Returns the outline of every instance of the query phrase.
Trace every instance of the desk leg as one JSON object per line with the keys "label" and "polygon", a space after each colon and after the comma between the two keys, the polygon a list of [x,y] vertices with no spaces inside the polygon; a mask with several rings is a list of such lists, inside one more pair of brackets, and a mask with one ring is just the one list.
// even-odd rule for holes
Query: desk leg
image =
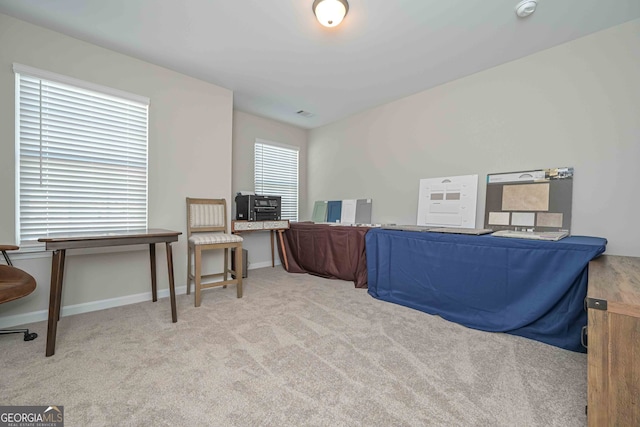
{"label": "desk leg", "polygon": [[57,323],[59,318],[64,262],[65,250],[55,250],[52,255],[52,263],[49,307],[48,314],[47,340],[46,347],[46,357],[52,356],[55,352],[55,344],[57,329]]}
{"label": "desk leg", "polygon": [[66,250],[62,249],[64,250],[60,250],[60,256],[58,272],[58,288],[56,302],[56,312],[57,320],[60,321],[61,311],[61,304],[63,281],[63,277],[65,265],[66,255]]}
{"label": "desk leg", "polygon": [[275,231],[273,230],[271,230],[270,234],[271,242],[271,246],[272,264],[272,268],[276,267],[275,266],[274,257],[274,237]]}
{"label": "desk leg", "polygon": [[172,322],[175,323],[177,322],[177,317],[176,298],[175,293],[174,274],[173,265],[172,248],[170,242],[166,242],[167,263],[168,269],[168,274],[170,295],[172,316]]}
{"label": "desk leg", "polygon": [[150,258],[151,279],[152,293],[152,301],[155,302],[157,301],[157,292],[156,269],[156,258],[155,243],[149,244]]}
{"label": "desk leg", "polygon": [[284,230],[278,230],[280,244],[286,271],[290,270],[289,269],[287,255],[285,247],[284,242],[283,236]]}

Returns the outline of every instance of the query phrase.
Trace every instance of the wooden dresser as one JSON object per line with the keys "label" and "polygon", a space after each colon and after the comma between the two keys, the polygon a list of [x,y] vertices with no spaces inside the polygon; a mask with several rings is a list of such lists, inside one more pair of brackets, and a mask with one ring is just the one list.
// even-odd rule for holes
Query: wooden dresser
{"label": "wooden dresser", "polygon": [[588,271],[589,277],[586,303],[588,315],[588,426],[640,426],[640,257],[610,256],[606,255],[590,262]]}

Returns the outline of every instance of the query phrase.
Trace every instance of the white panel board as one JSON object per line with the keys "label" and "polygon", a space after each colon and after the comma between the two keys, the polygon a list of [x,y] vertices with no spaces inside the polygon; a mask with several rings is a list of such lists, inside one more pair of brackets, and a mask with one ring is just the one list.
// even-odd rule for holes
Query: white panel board
{"label": "white panel board", "polygon": [[478,175],[420,179],[417,225],[436,226],[450,226],[464,228],[475,228],[477,197]]}
{"label": "white panel board", "polygon": [[356,217],[356,209],[357,199],[348,199],[346,200],[342,200],[342,205],[340,223],[343,224],[354,224]]}

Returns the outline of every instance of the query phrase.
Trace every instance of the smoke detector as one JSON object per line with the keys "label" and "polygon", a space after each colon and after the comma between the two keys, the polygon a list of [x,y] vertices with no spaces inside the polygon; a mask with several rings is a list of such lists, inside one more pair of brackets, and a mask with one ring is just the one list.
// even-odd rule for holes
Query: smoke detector
{"label": "smoke detector", "polygon": [[519,2],[516,6],[515,11],[518,17],[522,18],[527,17],[533,13],[536,9],[537,4],[537,0],[524,0]]}

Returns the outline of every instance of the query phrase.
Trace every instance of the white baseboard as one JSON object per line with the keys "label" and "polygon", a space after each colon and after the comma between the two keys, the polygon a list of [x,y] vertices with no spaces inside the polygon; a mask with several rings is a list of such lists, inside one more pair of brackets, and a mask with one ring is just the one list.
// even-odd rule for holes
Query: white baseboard
{"label": "white baseboard", "polygon": [[48,310],[41,310],[39,311],[32,312],[16,315],[7,316],[0,318],[0,329],[9,328],[37,322],[47,319],[48,315]]}
{"label": "white baseboard", "polygon": [[[152,292],[148,292],[85,303],[61,307],[61,317],[101,310],[121,306],[152,300]],[[47,320],[48,316],[48,310],[40,310],[33,312],[8,316],[0,318],[0,328],[10,328],[15,326],[28,324],[37,322]],[[164,298],[169,296],[169,289],[162,289],[158,291],[158,298]],[[184,286],[176,287],[176,294],[182,294],[186,293],[186,285]]]}
{"label": "white baseboard", "polygon": [[[249,270],[257,269],[259,268],[272,267],[272,263],[270,261],[266,261],[266,262],[255,263],[253,262],[249,263],[248,271]],[[277,266],[281,265],[281,264],[278,259],[275,262],[275,266]]]}
{"label": "white baseboard", "polygon": [[[148,301],[152,300],[152,295],[150,291],[149,292],[84,303],[61,307],[61,317],[84,313]],[[48,316],[48,310],[40,310],[32,312],[2,317],[0,317],[0,328],[8,328],[37,322],[47,320]],[[271,267],[271,261],[257,263],[251,263],[249,270],[267,267]],[[158,298],[162,298],[169,297],[169,289],[162,289],[158,291]],[[186,285],[176,287],[176,294],[178,295],[186,293]],[[275,265],[281,265],[277,261]]]}

